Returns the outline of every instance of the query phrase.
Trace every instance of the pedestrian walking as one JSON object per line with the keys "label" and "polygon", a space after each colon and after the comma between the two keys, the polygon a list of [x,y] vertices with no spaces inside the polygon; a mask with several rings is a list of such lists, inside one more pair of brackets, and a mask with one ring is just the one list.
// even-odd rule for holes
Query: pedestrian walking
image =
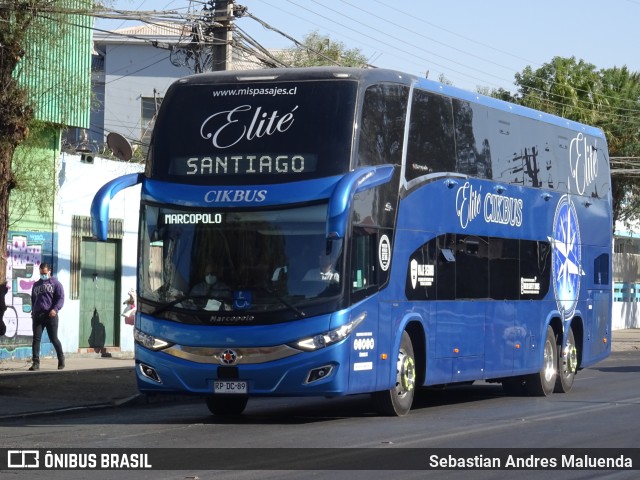
{"label": "pedestrian walking", "polygon": [[58,358],[58,370],[65,368],[65,359],[60,341],[57,335],[59,318],[58,313],[63,306],[64,302],[64,291],[60,282],[55,278],[51,276],[51,266],[47,263],[42,263],[39,268],[40,272],[40,278],[33,286],[31,295],[33,331],[32,356],[32,366],[28,369],[31,371],[39,370],[40,366],[40,351],[42,332],[46,329],[50,340],[54,347]]}

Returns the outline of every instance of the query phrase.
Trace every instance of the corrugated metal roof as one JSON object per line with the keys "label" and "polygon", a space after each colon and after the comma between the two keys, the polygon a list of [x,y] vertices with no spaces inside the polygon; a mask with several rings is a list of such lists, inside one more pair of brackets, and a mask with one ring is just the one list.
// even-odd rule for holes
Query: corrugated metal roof
{"label": "corrugated metal roof", "polygon": [[187,25],[172,23],[160,23],[158,24],[144,24],[115,30],[114,32],[121,35],[142,36],[156,37],[161,36],[173,36],[178,37],[187,35],[191,35],[191,26]]}
{"label": "corrugated metal roof", "polygon": [[[20,66],[18,82],[28,88],[30,97],[36,103],[35,113],[36,119],[61,125],[89,128],[92,36],[92,16],[48,13],[46,18],[38,18],[30,27],[25,44],[26,55]],[[64,6],[75,10],[92,8],[92,0],[64,0]]]}

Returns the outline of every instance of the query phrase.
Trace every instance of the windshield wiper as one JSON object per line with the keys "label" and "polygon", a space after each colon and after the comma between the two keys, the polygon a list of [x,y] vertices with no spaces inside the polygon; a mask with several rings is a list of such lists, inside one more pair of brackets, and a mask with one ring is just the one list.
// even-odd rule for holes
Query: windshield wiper
{"label": "windshield wiper", "polygon": [[297,307],[269,288],[267,287],[258,287],[258,290],[265,292],[282,303],[284,305],[296,313],[300,317],[302,318],[306,317],[306,313],[301,310]]}
{"label": "windshield wiper", "polygon": [[[172,307],[184,301],[189,300],[206,299],[210,299],[219,300],[216,298],[211,296],[211,294],[200,294],[196,295],[192,294],[186,294],[163,305],[159,307],[150,314],[152,315],[156,315],[163,312]],[[230,289],[226,288],[227,289],[218,289],[221,290],[225,290],[230,292]]]}
{"label": "windshield wiper", "polygon": [[[186,300],[207,299],[217,299],[209,294],[205,295],[198,294],[200,295],[186,294],[159,307],[150,314],[152,315],[156,315],[163,312],[172,307]],[[301,310],[297,307],[272,290],[267,287],[258,287],[257,290],[263,291],[279,301],[281,303],[294,312],[301,318],[306,317],[306,313]],[[229,288],[223,290],[231,292]]]}

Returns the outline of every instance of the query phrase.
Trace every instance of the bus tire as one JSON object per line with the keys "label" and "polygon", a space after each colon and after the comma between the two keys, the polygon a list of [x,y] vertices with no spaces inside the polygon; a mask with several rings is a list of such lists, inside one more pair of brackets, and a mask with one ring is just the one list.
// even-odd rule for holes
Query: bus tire
{"label": "bus tire", "polygon": [[528,375],[526,382],[528,392],[532,395],[537,396],[547,396],[554,392],[557,375],[558,359],[558,350],[554,333],[552,327],[548,326],[544,345],[543,356],[543,366],[539,373]]}
{"label": "bus tire", "polygon": [[558,373],[555,385],[554,392],[561,393],[568,393],[572,388],[577,370],[578,357],[577,353],[577,349],[572,328],[570,328],[567,337],[566,346],[563,348],[562,344],[558,345]]}
{"label": "bus tire", "polygon": [[396,382],[395,387],[389,390],[373,393],[372,397],[379,413],[389,416],[403,416],[409,413],[412,405],[416,386],[416,373],[415,358],[413,349],[411,339],[408,333],[404,330],[402,337],[396,365]]}
{"label": "bus tire", "polygon": [[248,402],[248,397],[245,395],[211,395],[206,397],[206,404],[210,412],[215,415],[226,416],[233,416],[242,414],[245,409]]}

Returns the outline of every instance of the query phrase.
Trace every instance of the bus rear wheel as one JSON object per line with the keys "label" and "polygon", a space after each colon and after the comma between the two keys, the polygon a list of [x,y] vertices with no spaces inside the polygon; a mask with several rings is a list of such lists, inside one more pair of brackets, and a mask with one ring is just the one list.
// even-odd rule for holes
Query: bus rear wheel
{"label": "bus rear wheel", "polygon": [[206,404],[210,412],[215,415],[228,416],[240,415],[245,409],[248,402],[248,397],[244,395],[211,395],[206,398]]}
{"label": "bus rear wheel", "polygon": [[395,387],[385,391],[372,393],[372,397],[377,409],[381,414],[389,416],[402,416],[409,413],[414,398],[416,377],[415,357],[410,336],[405,330],[402,336],[400,348],[398,354],[396,366],[396,382]]}
{"label": "bus rear wheel", "polygon": [[558,345],[558,374],[555,385],[554,392],[561,393],[568,393],[572,388],[577,370],[578,357],[577,353],[577,349],[572,328],[570,328],[568,334],[566,344],[563,349],[562,344]]}
{"label": "bus rear wheel", "polygon": [[558,362],[558,350],[554,332],[551,326],[548,326],[544,345],[543,356],[543,366],[539,373],[528,375],[526,379],[526,386],[529,393],[536,396],[547,396],[554,392],[556,380],[558,374],[557,370]]}

